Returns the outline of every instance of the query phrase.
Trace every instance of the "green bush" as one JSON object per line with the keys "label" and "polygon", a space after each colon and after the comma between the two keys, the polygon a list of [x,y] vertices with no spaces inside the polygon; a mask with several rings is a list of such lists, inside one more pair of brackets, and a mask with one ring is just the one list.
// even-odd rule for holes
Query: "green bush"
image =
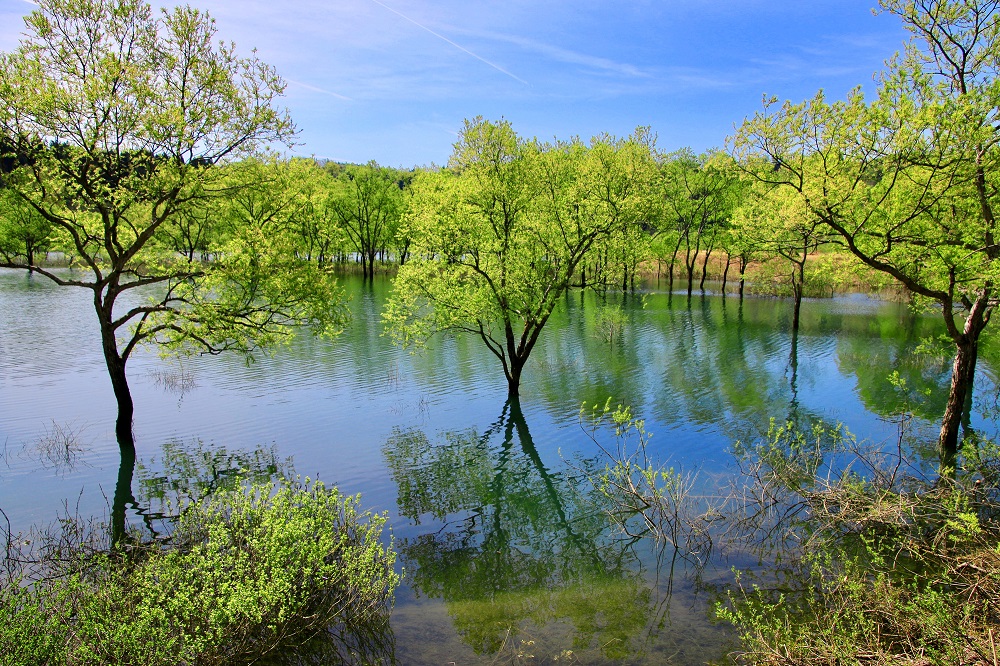
{"label": "green bush", "polygon": [[144,664],[246,664],[328,632],[384,624],[398,578],[393,569],[395,554],[379,541],[385,517],[357,511],[358,497],[342,496],[336,489],[305,481],[225,489],[183,511],[168,545],[152,544],[96,553],[81,547],[47,568],[48,575],[29,581],[22,576],[9,576],[0,590],[0,654],[4,664]]}
{"label": "green bush", "polygon": [[[717,609],[718,616],[737,627],[743,648],[735,657],[738,663],[776,665],[997,664],[1000,639],[1000,502],[996,487],[997,449],[992,443],[977,441],[963,453],[963,466],[953,479],[929,479],[908,465],[901,449],[895,456],[875,447],[867,449],[839,431],[814,438],[796,435],[793,427],[773,428],[767,444],[739,451],[757,497],[768,497],[751,508],[750,515],[778,517],[763,526],[768,534],[781,534],[776,550],[766,555],[772,564],[757,573],[737,575],[737,583]],[[813,441],[815,448],[791,445]]]}

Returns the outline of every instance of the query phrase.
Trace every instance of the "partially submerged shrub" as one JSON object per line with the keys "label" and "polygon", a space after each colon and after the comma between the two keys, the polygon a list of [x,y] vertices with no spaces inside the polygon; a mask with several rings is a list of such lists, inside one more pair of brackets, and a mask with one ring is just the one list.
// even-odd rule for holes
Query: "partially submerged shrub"
{"label": "partially submerged shrub", "polygon": [[[625,535],[648,535],[675,548],[686,559],[699,566],[712,554],[722,552],[756,555],[761,567],[736,573],[735,585],[722,589],[716,616],[736,627],[742,648],[731,657],[738,664],[829,666],[845,664],[923,666],[932,664],[998,666],[1000,658],[1000,447],[971,436],[961,458],[963,465],[953,478],[935,478],[907,444],[904,418],[895,446],[858,442],[843,426],[818,423],[805,431],[792,423],[774,423],[761,443],[733,447],[738,469],[729,491],[710,498],[693,494],[694,479],[651,459],[647,451],[648,433],[627,407],[610,408],[610,404],[581,413],[581,419],[610,462],[592,481],[609,501],[608,517]],[[613,445],[605,445],[596,437],[600,429],[614,435]]]}
{"label": "partially submerged shrub", "polygon": [[736,657],[738,663],[815,665],[860,664],[997,664],[1000,632],[1000,506],[996,485],[997,447],[983,441],[963,456],[964,466],[954,479],[932,479],[908,464],[902,446],[893,451],[858,444],[845,432],[818,429],[806,437],[789,427],[773,428],[766,444],[740,451],[752,492],[742,495],[744,528],[756,522],[758,544],[771,538],[770,565],[749,584],[744,574],[718,610],[719,617],[736,625],[744,648]]}
{"label": "partially submerged shrub", "polygon": [[597,335],[607,343],[612,346],[620,339],[628,322],[628,316],[621,305],[602,305],[598,311],[595,323],[595,328]]}
{"label": "partially submerged shrub", "polygon": [[190,505],[181,515],[169,545],[137,546],[125,550],[97,552],[81,546],[71,557],[42,570],[47,574],[32,581],[13,571],[0,589],[0,653],[8,664],[236,664],[257,662],[261,657],[331,632],[368,634],[374,625],[389,631],[385,621],[398,578],[393,569],[395,554],[379,541],[385,517],[357,511],[358,497],[342,496],[336,489],[305,481],[222,489],[204,502]]}

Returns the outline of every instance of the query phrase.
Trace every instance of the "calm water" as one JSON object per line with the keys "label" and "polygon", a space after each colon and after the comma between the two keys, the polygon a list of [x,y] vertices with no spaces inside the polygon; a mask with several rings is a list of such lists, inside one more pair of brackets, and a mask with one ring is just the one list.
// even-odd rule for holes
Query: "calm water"
{"label": "calm water", "polygon": [[[232,356],[164,360],[149,351],[130,360],[129,375],[136,404],[135,431],[140,462],[133,487],[143,514],[156,509],[158,493],[181,477],[217,476],[237,467],[286,467],[362,495],[364,507],[387,512],[407,576],[391,619],[396,655],[402,663],[541,663],[570,650],[583,662],[702,664],[725,650],[725,631],[708,623],[710,600],[675,561],[658,562],[644,543],[628,546],[610,535],[591,501],[586,472],[605,463],[578,421],[579,405],[614,401],[629,404],[646,422],[657,458],[707,479],[730,472],[728,448],[735,438],[755,439],[771,417],[844,421],[860,438],[892,439],[896,426],[885,418],[901,408],[917,413],[915,428],[934,438],[949,366],[913,352],[923,338],[938,333],[935,317],[915,317],[903,305],[856,296],[804,302],[801,332],[794,348],[788,329],[791,307],[781,300],[673,296],[651,288],[622,302],[630,322],[613,347],[595,334],[600,297],[571,293],[543,334],[524,377],[520,405],[507,405],[505,384],[497,360],[471,338],[441,338],[417,356],[394,348],[383,335],[379,315],[390,284],[349,282],[354,320],[334,342],[305,336],[250,365]],[[87,293],[60,287],[19,272],[0,271],[0,505],[17,531],[53,520],[68,509],[83,515],[108,515],[118,471],[114,402]],[[971,425],[996,434],[995,344],[984,348]],[[79,451],[69,467],[62,442],[68,432]],[[722,563],[707,581],[724,581],[731,563]],[[894,370],[907,381],[902,387],[886,380]]]}

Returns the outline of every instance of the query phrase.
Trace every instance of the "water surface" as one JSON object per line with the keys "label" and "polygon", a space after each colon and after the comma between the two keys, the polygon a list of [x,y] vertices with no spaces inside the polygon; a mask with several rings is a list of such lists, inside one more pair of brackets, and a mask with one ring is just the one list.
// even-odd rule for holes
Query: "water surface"
{"label": "water surface", "polygon": [[[729,562],[696,582],[678,561],[642,542],[626,543],[608,531],[587,480],[606,461],[579,421],[580,406],[622,401],[646,421],[656,458],[708,480],[731,473],[729,448],[735,439],[758,439],[771,419],[842,421],[860,437],[891,441],[897,430],[892,415],[903,409],[916,414],[912,430],[933,441],[949,372],[947,361],[915,353],[922,340],[941,332],[933,315],[915,316],[905,305],[855,295],[803,303],[801,333],[792,339],[790,304],[781,300],[668,294],[654,286],[627,298],[571,292],[547,326],[524,374],[520,403],[508,403],[500,363],[471,337],[441,337],[418,355],[396,349],[384,335],[379,315],[391,283],[346,280],[354,321],[335,341],[304,336],[249,365],[233,356],[162,359],[150,350],[130,360],[129,376],[136,404],[137,498],[147,511],[179,476],[223,474],[242,466],[269,472],[285,467],[363,495],[362,506],[387,513],[406,574],[391,620],[396,656],[403,663],[540,663],[560,655],[563,661],[700,664],[726,650],[726,631],[707,621],[711,597],[696,584],[727,579]],[[87,291],[55,287],[44,278],[0,270],[0,506],[18,531],[68,512],[107,516],[120,465],[114,435],[115,406]],[[985,345],[970,426],[995,434],[994,346]],[[611,346],[596,332],[599,309],[609,304],[623,307],[629,320],[621,337]],[[68,467],[57,445],[70,433],[75,463]]]}

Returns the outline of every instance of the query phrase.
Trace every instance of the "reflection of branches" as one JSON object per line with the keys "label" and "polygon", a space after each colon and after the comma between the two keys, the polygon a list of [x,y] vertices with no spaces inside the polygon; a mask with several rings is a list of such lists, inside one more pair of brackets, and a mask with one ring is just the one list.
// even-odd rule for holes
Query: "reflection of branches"
{"label": "reflection of branches", "polygon": [[[718,514],[705,497],[693,495],[698,476],[677,471],[652,461],[647,450],[649,435],[642,420],[633,417],[629,408],[620,405],[612,410],[608,401],[602,409],[596,409],[588,416],[581,407],[581,423],[587,435],[604,454],[609,462],[601,473],[591,477],[592,483],[606,500],[605,511],[612,522],[622,534],[635,538],[650,536],[658,543],[673,548],[671,571],[678,555],[697,568],[706,565],[713,552],[713,541],[710,528]],[[603,442],[601,435],[603,428],[614,433],[614,444],[611,448]]]}
{"label": "reflection of branches", "polygon": [[[405,541],[399,546],[417,592],[444,599],[462,637],[479,654],[494,654],[520,645],[529,624],[546,625],[557,618],[568,618],[573,628],[573,638],[566,638],[574,647],[595,644],[606,658],[622,658],[636,651],[635,636],[651,621],[652,593],[642,579],[628,543],[609,538],[602,515],[592,510],[596,499],[572,477],[548,470],[534,445],[524,415],[515,400],[507,403],[499,419],[481,436],[474,431],[444,434],[445,442],[434,446],[422,432],[396,432],[383,448],[390,471],[399,488],[400,512],[419,524],[419,516],[430,513],[445,526]],[[560,655],[560,649],[538,646],[538,650]],[[500,434],[499,446],[490,442]]]}

